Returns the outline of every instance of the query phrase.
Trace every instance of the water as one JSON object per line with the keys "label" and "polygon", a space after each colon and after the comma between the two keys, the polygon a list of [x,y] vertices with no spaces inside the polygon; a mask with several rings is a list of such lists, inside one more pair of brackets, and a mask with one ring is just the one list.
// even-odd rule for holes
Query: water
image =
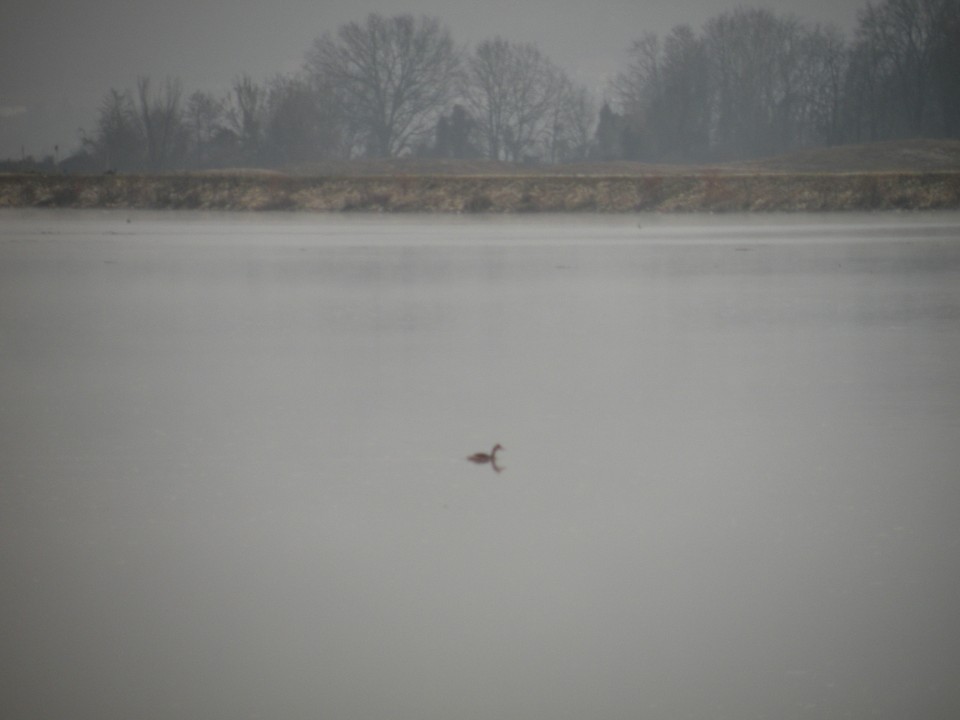
{"label": "water", "polygon": [[[960,216],[424,218],[5,211],[0,216],[0,668],[2,717],[149,718],[515,719],[952,717],[960,711],[960,371]],[[502,442],[501,475],[463,459]]]}

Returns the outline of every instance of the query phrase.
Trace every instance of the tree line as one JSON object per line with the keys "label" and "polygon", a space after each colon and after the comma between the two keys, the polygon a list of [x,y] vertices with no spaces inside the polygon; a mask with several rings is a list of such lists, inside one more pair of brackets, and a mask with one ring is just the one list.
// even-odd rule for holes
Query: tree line
{"label": "tree line", "polygon": [[850,40],[834,27],[805,23],[791,16],[779,16],[768,10],[741,8],[713,17],[698,34],[688,26],[675,27],[664,39],[650,34],[631,44],[628,66],[618,74],[612,86],[617,108],[603,107],[596,133],[600,157],[678,161],[739,159],[780,153],[803,147],[922,137],[960,137],[960,0],[885,0],[877,4],[867,3],[860,13],[857,29]]}
{"label": "tree line", "polygon": [[607,88],[602,102],[532,44],[489,39],[466,51],[456,45],[448,28],[434,17],[372,15],[317,38],[307,50],[301,70],[258,83],[245,74],[237,77],[225,97],[198,91],[186,96],[178,79],[158,83],[141,76],[132,90],[110,89],[101,101],[95,127],[83,136],[83,155],[101,169],[133,172],[247,166],[305,166],[331,159],[407,156],[490,159],[513,162],[567,162],[587,160],[714,161],[773,154],[803,147],[913,137],[960,137],[960,0],[884,0],[864,5],[852,38],[835,29],[764,10],[742,7],[711,18],[699,32],[684,24],[662,37],[647,33],[629,47],[628,61]]}

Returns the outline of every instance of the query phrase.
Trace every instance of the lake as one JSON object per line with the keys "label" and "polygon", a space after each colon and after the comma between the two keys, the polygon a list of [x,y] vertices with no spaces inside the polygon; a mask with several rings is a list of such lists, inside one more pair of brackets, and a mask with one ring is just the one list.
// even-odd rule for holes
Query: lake
{"label": "lake", "polygon": [[[960,706],[960,213],[778,216],[554,216],[494,217],[2,211],[0,219],[0,714],[6,717],[400,720],[956,717]],[[502,473],[464,459],[499,442]]]}

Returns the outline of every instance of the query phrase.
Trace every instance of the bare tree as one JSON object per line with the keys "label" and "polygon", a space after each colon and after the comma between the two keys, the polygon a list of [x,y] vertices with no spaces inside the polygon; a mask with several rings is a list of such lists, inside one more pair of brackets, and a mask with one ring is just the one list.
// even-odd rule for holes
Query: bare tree
{"label": "bare tree", "polygon": [[218,99],[209,93],[197,91],[190,95],[184,109],[184,122],[189,138],[189,153],[193,166],[200,168],[208,167],[217,163],[216,152],[217,142],[225,130],[224,124],[226,117],[224,101]]}
{"label": "bare tree", "polygon": [[850,57],[846,40],[841,32],[833,26],[815,26],[804,35],[802,43],[802,72],[800,83],[801,112],[798,141],[800,145],[836,144],[844,140],[843,110]]}
{"label": "bare tree", "polygon": [[710,86],[709,61],[705,42],[693,32],[689,26],[683,25],[674,28],[664,42],[664,64],[662,84],[662,101],[666,115],[671,121],[663,128],[670,158],[685,161],[706,159],[709,155],[710,120],[713,107],[713,94]]}
{"label": "bare tree", "polygon": [[239,159],[245,163],[259,164],[262,160],[264,129],[266,118],[266,102],[267,94],[265,88],[253,81],[250,76],[244,74],[235,79],[229,101],[227,116],[231,129],[235,135],[238,148]]}
{"label": "bare tree", "polygon": [[398,155],[411,148],[414,142],[432,129],[437,116],[445,107],[450,97],[454,77],[458,64],[458,56],[449,32],[437,19],[422,16],[402,15],[388,18],[371,13],[363,24],[352,22],[341,27],[335,38],[327,35],[317,39],[307,55],[306,67],[318,82],[329,83],[335,90],[345,114],[365,132],[365,149],[368,154],[382,157]]}
{"label": "bare tree", "polygon": [[313,85],[305,75],[277,76],[268,84],[265,142],[273,162],[284,164],[307,163],[327,158],[340,156],[344,150],[342,139],[341,124],[332,95],[326,87]]}
{"label": "bare tree", "polygon": [[473,116],[479,124],[485,141],[488,158],[518,161],[535,153],[539,143],[549,143],[551,115],[568,81],[564,73],[532,44],[513,44],[499,37],[480,43],[466,64],[461,91]]}
{"label": "bare tree", "polygon": [[940,130],[944,135],[955,138],[960,137],[960,3],[955,0],[948,8],[941,24],[934,46],[935,59],[933,65],[932,85],[935,99],[940,110],[941,126]]}
{"label": "bare tree", "polygon": [[[622,112],[621,150],[625,155],[643,159],[677,161],[741,158],[780,152],[821,142],[836,143],[843,137],[845,96],[850,87],[848,67],[852,61],[843,35],[834,28],[807,25],[790,16],[778,16],[767,10],[741,8],[712,17],[699,35],[687,26],[677,26],[663,41],[649,34],[631,46],[629,66],[615,78],[613,90]],[[601,154],[608,155],[616,143],[613,131],[617,117],[609,108],[602,119]]]}
{"label": "bare tree", "polygon": [[619,156],[630,159],[653,159],[657,154],[654,124],[655,105],[658,97],[662,92],[661,67],[662,46],[656,34],[646,33],[640,39],[633,42],[628,50],[629,64],[614,78],[611,88],[620,110],[619,114],[613,112],[609,105],[605,105],[606,110],[602,111],[598,131],[601,155],[609,158],[611,152],[619,152]]}
{"label": "bare tree", "polygon": [[780,18],[769,10],[739,8],[711,19],[705,26],[705,38],[711,63],[711,81],[716,97],[716,116],[715,139],[717,148],[722,157],[746,157],[772,153],[782,149],[786,138],[790,137],[789,125],[793,117],[795,98],[794,85],[797,68],[795,49],[797,38],[797,23],[791,18]]}
{"label": "bare tree", "polygon": [[137,97],[138,117],[146,147],[148,168],[152,171],[158,172],[168,169],[180,161],[185,147],[185,138],[181,110],[181,100],[182,90],[180,81],[168,77],[159,91],[155,92],[151,89],[151,82],[148,76],[139,76],[137,80]]}
{"label": "bare tree", "polygon": [[104,170],[118,171],[132,171],[141,170],[143,161],[142,142],[136,112],[131,98],[128,92],[111,89],[102,100],[99,110],[96,131],[93,137],[83,141],[93,156],[99,160]]}
{"label": "bare tree", "polygon": [[951,47],[956,39],[957,18],[960,8],[958,0],[886,0],[876,5],[868,2],[861,13],[857,36],[857,52],[872,56],[872,62],[859,66],[859,70],[874,76],[864,81],[873,87],[875,94],[873,101],[882,105],[889,124],[886,133],[896,137],[915,137],[930,133],[939,123],[938,113],[942,113],[943,98],[936,96],[939,63],[949,56],[943,54],[944,49]]}
{"label": "bare tree", "polygon": [[604,102],[599,113],[595,136],[594,154],[596,158],[605,161],[621,159],[626,156],[623,145],[624,125],[624,120],[623,116],[613,111],[609,102]]}
{"label": "bare tree", "polygon": [[591,150],[595,120],[597,113],[595,103],[588,89],[574,83],[564,75],[560,77],[559,86],[550,114],[547,138],[550,162],[569,162],[586,160]]}
{"label": "bare tree", "polygon": [[642,145],[641,156],[659,160],[683,161],[707,159],[709,144],[709,129],[713,100],[706,43],[686,24],[675,27],[662,43],[657,37],[648,36],[634,45],[632,51],[633,61],[630,75],[620,77],[617,84],[622,106],[630,108],[634,127],[638,129]]}
{"label": "bare tree", "polygon": [[509,44],[504,40],[498,38],[491,41],[486,41],[479,46],[473,56],[468,59],[464,78],[463,93],[474,117],[478,120],[484,137],[488,156],[493,159],[500,159],[505,137],[510,120],[508,77],[511,61]]}

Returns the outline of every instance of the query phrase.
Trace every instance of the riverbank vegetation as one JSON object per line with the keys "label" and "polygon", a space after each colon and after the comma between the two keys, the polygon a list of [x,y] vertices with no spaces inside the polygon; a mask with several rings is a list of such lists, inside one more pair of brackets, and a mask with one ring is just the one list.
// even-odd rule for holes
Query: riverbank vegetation
{"label": "riverbank vegetation", "polygon": [[960,209],[960,172],[772,173],[761,174],[704,172],[692,174],[674,173],[625,176],[540,174],[536,175],[412,175],[336,177],[299,177],[269,173],[138,176],[103,175],[86,177],[25,175],[0,176],[0,207],[132,208],[153,209],[246,210],[489,213],[532,212],[701,212],[887,210]]}

